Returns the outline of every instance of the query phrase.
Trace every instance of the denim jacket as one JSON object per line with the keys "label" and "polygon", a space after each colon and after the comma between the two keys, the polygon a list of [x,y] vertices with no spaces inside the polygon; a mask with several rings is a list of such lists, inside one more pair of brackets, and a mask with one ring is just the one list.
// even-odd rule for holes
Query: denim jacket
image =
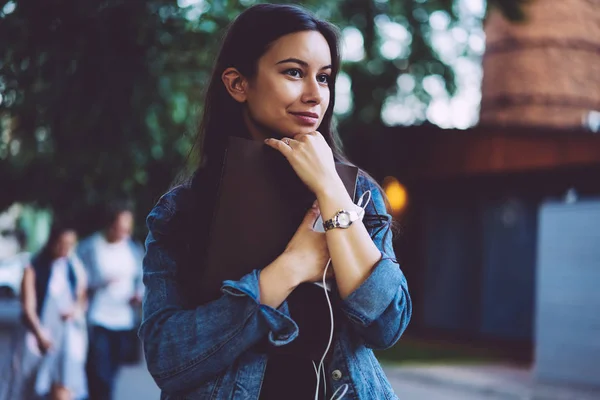
{"label": "denim jacket", "polygon": [[[259,302],[259,270],[255,270],[236,281],[225,281],[221,289],[222,295],[217,300],[189,309],[177,288],[176,273],[178,266],[164,244],[170,232],[169,223],[181,203],[182,194],[187,188],[180,185],[162,196],[147,218],[149,233],[146,240],[146,252],[143,264],[143,278],[146,289],[143,305],[143,319],[139,334],[143,342],[148,369],[162,391],[162,399],[258,399],[268,356],[256,346],[265,336],[272,345],[279,346],[292,342],[298,335],[298,327],[290,315],[286,301],[277,310]],[[366,208],[366,215],[383,215],[383,230],[364,221],[372,238],[382,255],[369,277],[344,300],[338,299],[345,324],[336,327],[331,360],[326,371],[327,379],[328,397],[342,385],[347,384],[348,391],[343,398],[364,400],[397,399],[372,350],[387,348],[395,344],[404,331],[411,317],[412,308],[405,277],[395,260],[390,229],[391,216],[387,215],[381,192],[372,182],[363,176],[359,176],[356,198],[369,188],[372,193],[372,200]]]}

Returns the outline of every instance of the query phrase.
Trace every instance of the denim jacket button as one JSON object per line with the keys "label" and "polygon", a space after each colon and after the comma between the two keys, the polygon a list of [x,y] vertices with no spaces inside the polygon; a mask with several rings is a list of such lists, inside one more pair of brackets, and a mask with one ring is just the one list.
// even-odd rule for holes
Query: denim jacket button
{"label": "denim jacket button", "polygon": [[336,381],[340,380],[342,376],[342,372],[339,370],[334,370],[332,373],[332,379]]}

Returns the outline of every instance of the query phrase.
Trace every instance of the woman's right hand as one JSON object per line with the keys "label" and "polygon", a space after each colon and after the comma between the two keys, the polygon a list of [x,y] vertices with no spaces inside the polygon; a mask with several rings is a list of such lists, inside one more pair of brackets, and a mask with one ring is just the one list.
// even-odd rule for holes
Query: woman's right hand
{"label": "woman's right hand", "polygon": [[[260,294],[259,298],[261,303],[275,308],[279,307],[282,303],[297,286],[305,282],[317,282],[322,280],[324,270],[329,259],[329,253],[326,240],[325,233],[315,231],[313,227],[319,216],[319,210],[316,201],[314,206],[308,211],[299,227],[281,255],[261,271],[259,281]],[[333,277],[333,268],[329,268],[327,277]]]}
{"label": "woman's right hand", "polygon": [[52,344],[51,340],[41,333],[42,334],[40,334],[36,336],[38,347],[41,353],[45,354],[52,348]]}
{"label": "woman's right hand", "polygon": [[[327,245],[325,233],[315,231],[313,227],[320,214],[317,201],[306,214],[302,222],[294,235],[288,244],[283,254],[287,261],[287,265],[297,279],[298,283],[322,281],[323,273],[329,259],[329,253]],[[327,277],[331,277],[333,272],[333,268],[329,268]]]}

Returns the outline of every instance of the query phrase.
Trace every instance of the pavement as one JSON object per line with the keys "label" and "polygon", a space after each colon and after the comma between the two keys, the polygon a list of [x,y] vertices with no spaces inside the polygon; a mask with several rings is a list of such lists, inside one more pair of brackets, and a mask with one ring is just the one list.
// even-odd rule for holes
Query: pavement
{"label": "pavement", "polygon": [[[445,365],[410,366],[397,366],[385,365],[384,369],[397,395],[403,400],[600,400],[600,388],[586,388],[536,382],[530,369],[510,365],[495,364],[491,365],[473,365],[467,366]],[[134,366],[124,367],[120,374],[117,384],[115,400],[144,399],[159,399],[160,393],[146,369],[144,364]]]}
{"label": "pavement", "polygon": [[600,400],[600,387],[594,388],[536,381],[531,369],[511,365],[497,364],[490,365],[470,365],[466,366],[448,365],[436,365],[401,367],[385,367],[386,373],[399,397],[403,400],[423,399],[430,400],[464,400],[487,399],[494,400],[498,399],[515,400]]}
{"label": "pavement", "polygon": [[139,365],[125,366],[120,370],[116,384],[114,400],[132,400],[136,399],[145,400],[160,400],[160,391],[147,370],[145,363],[140,363]]}

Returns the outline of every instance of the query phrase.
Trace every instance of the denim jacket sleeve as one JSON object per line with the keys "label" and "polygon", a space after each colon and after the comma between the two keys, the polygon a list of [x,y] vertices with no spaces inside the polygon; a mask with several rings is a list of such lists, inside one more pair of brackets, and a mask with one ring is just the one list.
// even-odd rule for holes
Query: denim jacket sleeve
{"label": "denim jacket sleeve", "polygon": [[175,277],[177,267],[174,256],[165,244],[165,237],[173,233],[169,231],[169,220],[173,217],[176,206],[176,188],[162,197],[146,219],[149,232],[146,241],[146,252],[143,262],[143,280],[146,287],[143,304],[143,320],[138,333],[144,344],[144,350],[148,368],[160,388],[167,393],[189,390],[214,377],[231,365],[238,356],[267,335],[272,344],[281,345],[291,342],[298,334],[298,327],[290,317],[286,302],[278,310],[259,303],[258,271],[253,271],[237,281],[226,281],[223,285],[221,298],[192,309],[185,308]]}
{"label": "denim jacket sleeve", "polygon": [[392,244],[391,217],[386,211],[385,203],[381,192],[375,185],[366,178],[360,177],[357,189],[357,199],[368,189],[372,196],[365,213],[364,222],[376,246],[381,252],[381,258],[374,267],[369,277],[352,293],[342,303],[342,310],[351,322],[354,328],[363,339],[368,347],[376,349],[384,349],[393,346],[398,340],[408,325],[412,312],[412,305],[407,286],[406,280],[396,260]]}

